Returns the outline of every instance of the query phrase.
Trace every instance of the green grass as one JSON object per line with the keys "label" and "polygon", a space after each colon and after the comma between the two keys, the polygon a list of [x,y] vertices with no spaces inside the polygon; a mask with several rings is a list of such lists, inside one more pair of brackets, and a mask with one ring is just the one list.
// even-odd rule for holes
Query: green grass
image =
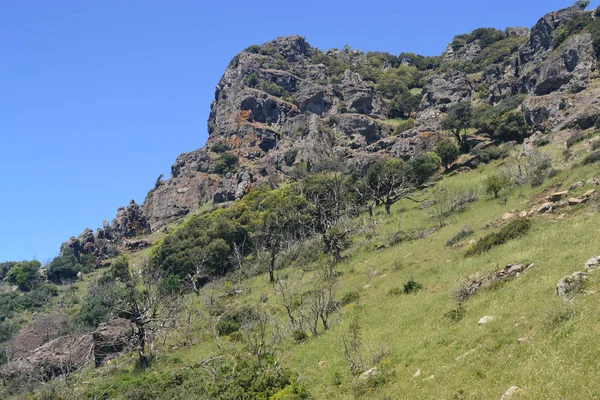
{"label": "green grass", "polygon": [[[284,365],[294,371],[316,399],[354,399],[362,381],[351,376],[343,351],[342,340],[351,321],[357,320],[362,330],[364,363],[367,368],[375,366],[370,357],[384,348],[390,353],[377,366],[386,381],[364,394],[364,399],[499,399],[508,388],[514,385],[522,389],[513,399],[600,398],[600,386],[595,382],[600,366],[600,321],[597,310],[600,294],[577,295],[572,305],[565,306],[555,294],[556,284],[561,277],[582,269],[586,260],[600,252],[600,213],[591,210],[598,202],[564,210],[567,217],[559,221],[556,216],[538,216],[527,234],[492,248],[481,255],[465,258],[465,248],[452,249],[445,246],[461,227],[470,226],[474,232],[472,238],[480,239],[497,229],[487,227],[491,221],[499,221],[505,212],[533,208],[532,198],[550,188],[567,188],[573,183],[597,175],[597,166],[590,165],[574,169],[565,168],[540,187],[523,186],[506,192],[502,201],[480,194],[478,201],[468,205],[466,211],[451,216],[446,225],[427,237],[376,250],[398,231],[409,232],[436,227],[427,210],[408,200],[394,204],[391,216],[386,218],[382,210],[376,210],[376,230],[370,235],[358,235],[338,267],[341,274],[337,291],[339,300],[347,293],[358,293],[359,301],[349,302],[336,313],[330,330],[300,343],[295,343],[290,330],[281,346]],[[119,387],[125,390],[135,385],[137,375],[163,374],[218,354],[217,342],[206,327],[209,318],[203,299],[190,296],[189,300],[197,313],[192,324],[194,345],[183,347],[183,332],[177,332],[171,337],[163,354],[146,373],[133,372],[131,364],[111,373],[112,367],[86,370],[81,392],[101,393],[104,388]],[[445,315],[457,307],[453,295],[470,275],[498,269],[515,262],[535,262],[535,268],[491,290],[482,291],[464,303],[463,319],[452,322]],[[281,301],[265,275],[259,275],[241,282],[245,294],[225,299],[232,307],[262,303],[283,328],[288,321]],[[477,187],[505,161],[497,161],[478,170],[443,179],[447,190],[463,187]],[[424,286],[417,293],[388,295],[412,279]],[[592,275],[587,290],[600,290],[600,278]],[[478,327],[477,321],[486,314],[497,318],[492,322]],[[219,344],[228,352],[235,345],[222,336]],[[210,285],[221,292],[224,282],[217,282]],[[528,343],[518,344],[518,338],[532,338]],[[123,365],[131,356],[124,356],[116,365]],[[591,187],[585,186],[572,193],[583,192]],[[291,268],[277,273],[293,273]],[[420,377],[412,377],[418,369]]]}

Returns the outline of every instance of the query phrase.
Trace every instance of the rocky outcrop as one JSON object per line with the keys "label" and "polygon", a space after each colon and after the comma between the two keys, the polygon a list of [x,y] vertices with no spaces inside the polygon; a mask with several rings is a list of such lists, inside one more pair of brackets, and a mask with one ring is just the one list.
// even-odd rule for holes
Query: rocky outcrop
{"label": "rocky outcrop", "polygon": [[10,355],[9,359],[20,359],[28,356],[32,351],[60,335],[67,326],[67,319],[55,313],[38,318],[23,327],[16,333],[11,342],[10,347]]}
{"label": "rocky outcrop", "polygon": [[4,379],[12,379],[24,376],[28,376],[36,379],[47,380],[53,377],[69,373],[78,369],[89,363],[93,360],[93,342],[92,335],[77,335],[63,336],[55,339],[31,351],[27,357],[18,359],[7,364],[0,369],[0,375]]}
{"label": "rocky outcrop", "polygon": [[113,219],[111,227],[112,235],[118,240],[123,238],[127,239],[146,234],[150,234],[151,230],[150,226],[140,206],[133,200],[131,200],[130,204],[126,207],[119,208],[115,219]]}
{"label": "rocky outcrop", "polygon": [[98,366],[130,349],[132,344],[133,332],[133,324],[126,319],[118,318],[102,324],[91,334],[59,336],[49,341],[48,338],[55,336],[66,326],[66,320],[59,316],[52,314],[35,321],[22,329],[12,341],[13,352],[10,362],[0,368],[0,377],[9,380],[22,377],[29,377],[41,380],[47,380],[53,377],[69,373],[93,362]]}
{"label": "rocky outcrop", "polygon": [[452,104],[464,101],[469,101],[472,99],[473,91],[471,84],[464,73],[457,71],[451,71],[441,76],[433,76],[427,79],[423,91],[424,96],[420,106],[420,110],[436,109],[442,112],[447,111],[448,107]]}
{"label": "rocky outcrop", "polygon": [[96,366],[102,365],[110,359],[130,349],[132,344],[133,330],[133,326],[130,321],[122,318],[118,318],[100,325],[93,334],[94,354],[94,358]]}

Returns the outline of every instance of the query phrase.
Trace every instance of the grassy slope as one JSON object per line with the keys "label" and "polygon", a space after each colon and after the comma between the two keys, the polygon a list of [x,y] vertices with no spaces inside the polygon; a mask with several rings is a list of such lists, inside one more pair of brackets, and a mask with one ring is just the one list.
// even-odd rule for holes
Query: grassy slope
{"label": "grassy slope", "polygon": [[[358,318],[362,331],[365,363],[370,366],[368,356],[384,346],[391,354],[379,364],[379,370],[392,375],[387,383],[364,398],[416,399],[498,399],[509,387],[515,385],[522,389],[514,399],[600,398],[600,388],[595,378],[600,368],[600,341],[597,337],[600,326],[597,310],[600,295],[582,294],[575,297],[573,304],[565,306],[555,294],[556,283],[563,276],[582,269],[586,260],[600,252],[600,212],[590,212],[595,203],[570,209],[565,220],[556,220],[557,215],[537,217],[529,234],[477,257],[464,258],[464,249],[447,249],[445,244],[462,226],[471,225],[477,239],[492,230],[484,228],[489,221],[497,221],[506,211],[532,208],[531,197],[554,184],[567,189],[571,183],[597,175],[599,167],[590,166],[566,170],[539,188],[522,187],[508,192],[506,203],[483,195],[463,213],[451,216],[446,226],[427,238],[399,244],[379,252],[375,249],[399,229],[410,231],[435,226],[427,211],[408,201],[395,204],[392,217],[377,216],[377,233],[372,239],[356,238],[354,245],[338,268],[342,273],[338,294],[356,290],[360,292],[360,302],[343,307],[334,317],[336,321],[330,330],[301,344],[295,344],[289,339],[283,346],[285,364],[297,373],[317,399],[353,399],[353,381],[344,358],[341,338],[353,317]],[[496,289],[480,293],[466,302],[466,313],[463,320],[454,324],[442,316],[456,305],[451,296],[470,274],[487,272],[518,261],[536,262],[535,268]],[[218,351],[213,339],[202,327],[206,322],[202,301],[193,299],[198,307],[194,345],[169,352],[146,373],[153,374],[205,359]],[[253,290],[232,299],[235,304],[254,304],[259,298],[267,296],[266,306],[277,319],[287,323],[280,300],[263,275],[245,281],[243,285]],[[121,373],[108,373],[107,369],[89,370],[86,387],[101,393],[104,388],[136,380],[126,367]],[[475,171],[444,179],[442,184],[451,187],[477,186],[497,167],[497,163]],[[423,285],[425,289],[415,295],[388,296],[390,289],[401,286],[411,277]],[[575,311],[574,318],[554,324],[552,318],[566,309]],[[496,316],[496,321],[479,327],[477,321],[484,315]],[[592,275],[588,289],[599,289],[600,278]],[[533,338],[527,344],[517,344],[517,338]],[[230,345],[226,338],[221,338],[226,349]],[[419,368],[421,376],[412,377]],[[588,186],[572,193],[584,192]],[[335,385],[340,376],[343,384]],[[325,366],[317,366],[322,359]]]}

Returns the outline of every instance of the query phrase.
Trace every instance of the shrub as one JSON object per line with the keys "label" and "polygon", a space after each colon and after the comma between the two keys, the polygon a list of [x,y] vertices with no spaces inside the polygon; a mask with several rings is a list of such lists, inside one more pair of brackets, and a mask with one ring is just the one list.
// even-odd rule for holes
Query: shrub
{"label": "shrub", "polygon": [[403,292],[402,288],[398,287],[393,287],[395,288],[390,289],[387,294],[390,296],[397,296],[402,294]]}
{"label": "shrub", "polygon": [[411,118],[408,119],[399,123],[395,128],[393,132],[393,135],[399,135],[404,132],[414,128],[415,126],[415,120]]}
{"label": "shrub", "polygon": [[584,158],[583,163],[585,165],[592,164],[598,162],[600,162],[600,151],[595,151]]}
{"label": "shrub", "polygon": [[253,72],[246,77],[245,81],[246,85],[252,88],[254,88],[258,85],[259,81],[259,77],[257,73]]}
{"label": "shrub", "polygon": [[423,287],[420,283],[416,282],[412,277],[404,284],[404,288],[403,290],[405,294],[415,293],[421,290]]}
{"label": "shrub", "polygon": [[68,248],[62,251],[60,256],[56,257],[48,266],[46,270],[46,275],[49,281],[56,283],[63,283],[71,281],[77,278],[77,274],[83,269],[83,266],[75,256],[72,249]]}
{"label": "shrub", "polygon": [[477,150],[475,154],[478,158],[480,162],[486,164],[492,161],[505,157],[507,153],[505,150],[497,146],[491,146],[486,148]]}
{"label": "shrub", "polygon": [[254,319],[255,315],[254,311],[248,307],[244,307],[237,310],[223,314],[219,320],[216,326],[219,335],[228,335],[234,332],[239,331],[242,326],[244,322],[249,320]]}
{"label": "shrub", "polygon": [[299,151],[298,149],[289,149],[284,155],[284,161],[287,166],[290,167],[293,165],[296,159],[296,157]]}
{"label": "shrub", "polygon": [[260,46],[255,44],[253,44],[245,49],[246,52],[257,54],[260,53]]}
{"label": "shrub", "polygon": [[485,181],[485,189],[487,194],[493,194],[494,198],[498,198],[500,192],[506,188],[510,184],[509,179],[504,175],[498,174],[494,174],[489,176]]}
{"label": "shrub", "polygon": [[258,85],[260,89],[264,91],[273,96],[280,97],[284,97],[287,93],[284,89],[284,88],[280,86],[275,83],[266,81],[262,81]]}
{"label": "shrub", "polygon": [[305,331],[300,329],[297,329],[292,332],[292,336],[295,342],[299,343],[302,342],[306,341],[308,338],[308,336]]}
{"label": "shrub", "polygon": [[458,243],[473,235],[475,233],[474,232],[471,227],[462,227],[460,231],[456,233],[453,237],[446,242],[446,246],[450,247],[457,243]]}
{"label": "shrub", "polygon": [[454,323],[460,322],[464,317],[465,313],[465,309],[462,304],[462,303],[459,302],[457,306],[444,314],[444,318]]}
{"label": "shrub", "polygon": [[418,94],[413,94],[409,91],[399,94],[393,97],[389,104],[387,114],[389,118],[406,118],[410,116],[418,107],[421,101],[422,95]]}
{"label": "shrub", "polygon": [[359,292],[355,291],[350,291],[352,292],[345,293],[342,298],[341,301],[341,305],[344,306],[354,303],[358,303],[360,298]]}
{"label": "shrub", "polygon": [[216,143],[211,147],[211,151],[217,153],[223,153],[229,150],[230,150],[230,146],[224,143]]}
{"label": "shrub", "polygon": [[432,152],[428,152],[415,157],[408,162],[407,165],[409,173],[417,184],[420,185],[428,181],[431,177],[437,173],[441,166],[441,160],[438,155]]}
{"label": "shrub", "polygon": [[7,281],[14,285],[17,285],[20,290],[25,291],[31,290],[34,286],[37,281],[37,271],[41,266],[41,262],[35,261],[24,261],[16,264],[10,269],[6,275]]}
{"label": "shrub", "polygon": [[233,154],[229,152],[224,152],[219,159],[215,164],[214,168],[214,172],[220,174],[224,174],[235,171],[239,162],[238,157]]}
{"label": "shrub", "polygon": [[447,137],[443,139],[436,144],[435,152],[440,158],[445,167],[446,171],[448,169],[450,164],[456,160],[459,155],[460,151],[459,147],[454,138]]}
{"label": "shrub", "polygon": [[488,251],[494,247],[505,243],[509,241],[520,237],[526,234],[531,227],[532,223],[530,220],[522,218],[514,219],[504,226],[497,232],[491,233],[480,239],[474,246],[467,250],[465,257],[481,254]]}

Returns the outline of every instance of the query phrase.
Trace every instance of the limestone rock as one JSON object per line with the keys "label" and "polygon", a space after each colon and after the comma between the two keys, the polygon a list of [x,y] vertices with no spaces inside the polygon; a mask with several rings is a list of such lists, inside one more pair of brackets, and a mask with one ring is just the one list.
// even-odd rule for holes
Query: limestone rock
{"label": "limestone rock", "polygon": [[67,319],[57,314],[53,313],[46,316],[43,316],[34,320],[20,329],[13,338],[10,344],[10,359],[14,360],[27,357],[33,351],[37,348],[59,336],[63,330],[67,327]]}
{"label": "limestone rock", "polygon": [[501,398],[501,400],[508,400],[512,399],[517,392],[521,390],[516,386],[511,386],[503,395]]}
{"label": "limestone rock", "polygon": [[478,321],[478,325],[482,325],[487,324],[495,320],[495,317],[493,316],[484,316]]}
{"label": "limestone rock", "polygon": [[587,273],[583,272],[576,272],[560,279],[557,285],[556,294],[565,300],[568,300],[570,296],[574,293],[579,291],[583,288],[588,277]]}

